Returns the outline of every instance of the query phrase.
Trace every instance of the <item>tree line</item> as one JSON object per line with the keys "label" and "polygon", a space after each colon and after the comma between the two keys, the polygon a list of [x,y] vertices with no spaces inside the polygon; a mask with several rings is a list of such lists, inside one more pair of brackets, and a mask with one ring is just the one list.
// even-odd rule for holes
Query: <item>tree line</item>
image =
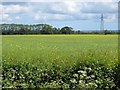
{"label": "tree line", "polygon": [[31,25],[17,24],[1,24],[0,26],[0,30],[2,33],[0,34],[5,35],[10,35],[21,34],[19,35],[28,34],[115,34],[119,32],[114,31],[116,32],[112,31],[105,30],[103,31],[96,31],[98,30],[94,31],[87,31],[75,30],[74,31],[72,27],[66,26],[61,28],[57,28],[47,24],[35,24]]}

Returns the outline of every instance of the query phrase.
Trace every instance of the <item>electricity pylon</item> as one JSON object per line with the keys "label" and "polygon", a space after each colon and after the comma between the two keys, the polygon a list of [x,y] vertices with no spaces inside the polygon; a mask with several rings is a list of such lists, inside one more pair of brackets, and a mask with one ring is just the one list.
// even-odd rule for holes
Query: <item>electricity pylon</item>
{"label": "electricity pylon", "polygon": [[104,17],[102,12],[101,17],[101,21],[100,30],[103,31],[104,31]]}

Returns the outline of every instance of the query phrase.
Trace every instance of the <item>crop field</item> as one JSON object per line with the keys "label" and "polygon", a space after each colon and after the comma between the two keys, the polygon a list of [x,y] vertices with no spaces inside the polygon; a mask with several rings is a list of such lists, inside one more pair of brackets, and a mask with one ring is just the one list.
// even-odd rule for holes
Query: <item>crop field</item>
{"label": "crop field", "polygon": [[119,82],[118,78],[119,76],[114,77],[118,71],[118,35],[3,35],[2,38],[2,51],[3,73],[3,87],[6,88],[12,87],[15,88],[26,88],[30,87],[35,88],[76,88],[117,88],[119,87]]}
{"label": "crop field", "polygon": [[15,36],[3,36],[3,47],[2,45],[3,51],[3,62],[4,60],[12,64],[24,62],[29,62],[36,65],[36,64],[41,65],[39,64],[43,63],[48,66],[51,62],[52,63],[63,65],[67,65],[72,64],[79,59],[80,60],[92,59],[95,60],[103,60],[110,63],[112,61],[117,61],[118,59],[118,39],[117,35],[76,35],[30,35],[26,35],[19,36],[21,35]]}

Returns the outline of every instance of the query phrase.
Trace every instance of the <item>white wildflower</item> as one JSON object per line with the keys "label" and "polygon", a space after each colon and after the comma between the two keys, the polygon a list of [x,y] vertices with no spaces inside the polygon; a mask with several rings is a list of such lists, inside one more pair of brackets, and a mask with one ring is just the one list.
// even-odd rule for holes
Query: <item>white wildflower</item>
{"label": "white wildflower", "polygon": [[93,69],[89,68],[87,69],[91,71]]}
{"label": "white wildflower", "polygon": [[79,80],[79,84],[80,84],[84,83],[83,80]]}
{"label": "white wildflower", "polygon": [[78,78],[78,74],[73,74],[73,76]]}
{"label": "white wildflower", "polygon": [[77,83],[76,80],[77,79],[71,79],[70,81],[73,83]]}
{"label": "white wildflower", "polygon": [[82,70],[78,72],[81,73],[86,74],[88,72],[84,71],[83,72]]}
{"label": "white wildflower", "polygon": [[95,75],[91,75],[91,78],[95,78]]}

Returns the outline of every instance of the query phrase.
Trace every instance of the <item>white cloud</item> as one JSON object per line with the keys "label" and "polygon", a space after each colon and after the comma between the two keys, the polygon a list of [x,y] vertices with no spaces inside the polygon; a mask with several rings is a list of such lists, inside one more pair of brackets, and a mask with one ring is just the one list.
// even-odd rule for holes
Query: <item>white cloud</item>
{"label": "white cloud", "polygon": [[11,14],[16,13],[26,12],[30,10],[30,8],[26,6],[16,5],[4,5],[3,8],[3,12],[6,13],[13,13]]}
{"label": "white cloud", "polygon": [[65,6],[66,7],[68,12],[71,13],[75,13],[79,12],[79,11],[81,8],[81,6],[78,6],[77,2],[71,1],[73,2],[64,2]]}
{"label": "white cloud", "polygon": [[112,22],[117,21],[117,15],[115,14],[111,14],[113,15],[108,15],[105,19],[106,22]]}
{"label": "white cloud", "polygon": [[45,20],[43,21],[54,20],[61,20],[59,21],[64,20],[62,21],[67,20],[71,19],[72,21],[73,17],[72,16],[61,14],[47,14],[49,13],[45,14],[42,14],[38,13],[40,14],[37,13],[33,15],[32,13],[34,20],[43,20],[41,21]]}
{"label": "white cloud", "polygon": [[91,2],[87,3],[83,3],[82,6],[83,9],[81,11],[84,13],[117,13],[118,5],[117,3],[113,2],[106,3],[104,2],[98,2],[100,3],[96,2],[90,3]]}
{"label": "white cloud", "polygon": [[12,20],[10,16],[7,14],[0,14],[0,18],[1,16],[0,21],[11,21]]}
{"label": "white cloud", "polygon": [[13,21],[11,20],[15,19],[17,20],[20,19],[20,17],[16,15],[18,14],[22,14],[26,13],[30,11],[30,7],[18,5],[0,5],[0,10],[1,14],[0,12],[1,21],[7,21],[5,22],[9,21]]}
{"label": "white cloud", "polygon": [[[34,3],[33,16],[35,19],[36,20],[40,20],[38,19],[43,20],[41,19],[46,20],[69,20],[67,19],[72,20],[81,20],[81,19],[85,20],[92,19],[96,19],[100,18],[100,14],[102,13],[107,14],[111,14],[108,16],[111,16],[111,15],[116,13],[117,15],[117,3],[102,3],[104,2],[100,3],[85,3],[81,2],[83,3],[73,2],[53,2],[55,3],[51,2],[53,3],[40,3],[38,4],[37,2],[37,7],[35,3]],[[111,19],[114,17],[112,15]],[[37,10],[34,10],[35,9]],[[110,20],[110,17],[109,18]]]}
{"label": "white cloud", "polygon": [[[22,14],[23,14],[32,18],[35,20],[46,20],[44,21],[51,20],[81,20],[96,19],[100,18],[100,13],[108,14],[110,15],[105,15],[106,22],[107,21],[111,21],[109,20],[110,18],[112,22],[113,21],[117,19],[114,19],[118,17],[116,17],[117,11],[117,3],[114,3],[113,0],[108,0],[111,2],[100,2],[102,3],[94,2],[77,2],[80,0],[76,0],[76,1],[67,2],[69,1],[60,2],[30,2],[26,4],[28,5],[13,4],[15,5],[0,5],[0,9],[1,13],[3,8],[3,14],[4,18],[6,17],[5,21],[6,20],[12,18],[13,16],[17,16],[13,18],[16,19],[21,19],[20,16]],[[106,1],[104,0],[98,0],[101,1]],[[113,15],[114,14],[116,15]],[[9,16],[6,16],[7,15]],[[7,18],[8,17],[10,18]]]}
{"label": "white cloud", "polygon": [[[2,0],[2,2],[63,2],[65,1],[70,2],[74,0],[15,0],[14,1],[12,0]],[[120,0],[75,0],[73,1],[76,2],[111,2],[115,1],[118,2]]]}

